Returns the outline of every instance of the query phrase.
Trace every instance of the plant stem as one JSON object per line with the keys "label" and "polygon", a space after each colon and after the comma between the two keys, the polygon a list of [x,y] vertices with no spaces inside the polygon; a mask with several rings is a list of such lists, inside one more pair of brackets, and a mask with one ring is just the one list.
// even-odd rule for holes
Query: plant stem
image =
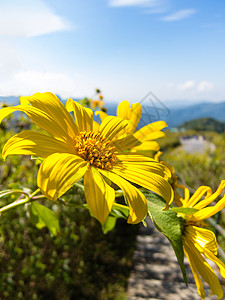
{"label": "plant stem", "polygon": [[39,192],[40,192],[40,189],[37,189],[37,190],[33,192],[29,197],[27,194],[25,199],[21,199],[19,198],[15,201],[14,202],[7,205],[1,208],[0,209],[0,214],[10,209],[26,203],[31,202],[36,200],[38,199],[33,199],[34,196]]}

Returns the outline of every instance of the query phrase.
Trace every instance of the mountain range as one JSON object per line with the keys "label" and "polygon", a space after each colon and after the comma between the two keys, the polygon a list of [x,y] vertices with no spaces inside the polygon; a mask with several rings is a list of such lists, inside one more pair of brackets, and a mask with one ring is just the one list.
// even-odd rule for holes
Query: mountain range
{"label": "mountain range", "polygon": [[[164,104],[160,102],[156,104],[152,102],[151,105],[147,106],[143,105],[143,111],[141,120],[138,127],[141,127],[148,123],[160,120],[163,120],[167,122],[169,128],[179,127],[183,123],[192,120],[200,118],[209,117],[215,119],[219,121],[225,122],[225,100],[224,102],[214,103],[210,102],[200,103],[193,105],[183,107],[179,106],[177,109],[175,105],[173,107],[167,108]],[[0,103],[4,102],[8,104],[14,105],[19,103],[19,97],[0,97]],[[105,104],[108,110],[108,114],[115,115],[116,111],[117,103],[111,103]]]}

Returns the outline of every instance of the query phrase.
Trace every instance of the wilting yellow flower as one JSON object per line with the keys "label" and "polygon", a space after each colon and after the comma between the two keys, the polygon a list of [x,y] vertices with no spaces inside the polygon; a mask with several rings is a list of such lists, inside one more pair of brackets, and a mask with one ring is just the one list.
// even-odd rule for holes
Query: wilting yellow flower
{"label": "wilting yellow flower", "polygon": [[[37,93],[29,97],[21,97],[21,105],[0,109],[0,121],[14,111],[20,111],[25,113],[37,126],[46,131],[49,135],[29,130],[21,132],[8,140],[3,149],[3,159],[11,154],[34,155],[45,159],[41,165],[38,174],[37,183],[42,193],[51,200],[55,200],[63,195],[76,182],[84,176],[85,197],[92,215],[103,223],[111,210],[115,199],[115,191],[110,185],[111,181],[123,190],[129,207],[129,214],[128,223],[138,223],[147,215],[147,203],[143,194],[129,182],[137,184],[160,195],[170,204],[173,197],[173,192],[168,182],[170,171],[153,159],[128,151],[135,145],[141,144],[138,136],[130,135],[120,139],[120,134],[127,125],[127,121],[117,117],[107,116],[100,125],[93,121],[93,113],[91,109],[84,107],[71,99],[68,99],[65,107],[56,96],[50,93]],[[70,112],[74,113],[75,123],[72,116]]]}
{"label": "wilting yellow flower", "polygon": [[[171,174],[171,178],[169,179],[169,183],[170,183],[174,191],[174,197],[173,201],[176,205],[181,206],[182,206],[182,201],[181,203],[182,197],[177,192],[177,190],[178,188],[183,190],[184,192],[187,191],[188,191],[189,194],[189,190],[183,185],[178,183],[178,177],[175,172],[175,170],[173,166],[164,161],[160,161],[160,163],[161,163],[167,167],[170,170]],[[164,153],[160,151],[159,151],[154,155],[154,159],[158,161],[159,161],[159,157]]]}
{"label": "wilting yellow flower", "polygon": [[[204,186],[199,187],[191,198],[189,192],[189,190],[185,189],[185,197],[180,199],[184,208],[193,208],[199,210],[191,215],[180,214],[184,219],[183,239],[184,251],[187,257],[197,286],[198,292],[202,299],[205,299],[206,295],[201,279],[209,284],[211,291],[211,295],[217,295],[219,300],[223,298],[223,290],[217,277],[211,267],[207,262],[206,258],[218,265],[221,274],[225,279],[225,265],[216,257],[218,246],[214,233],[209,230],[202,228],[204,224],[203,220],[210,217],[220,211],[225,207],[225,196],[213,206],[207,206],[210,204],[221,194],[225,186],[225,180],[223,180],[214,194],[210,187]],[[201,199],[205,194],[205,197],[202,201]]]}
{"label": "wilting yellow flower", "polygon": [[[135,103],[130,105],[128,99],[120,103],[117,108],[117,116],[129,122],[128,126],[124,130],[125,135],[131,134],[138,135],[138,139],[142,141],[141,145],[135,146],[131,149],[131,152],[140,152],[143,154],[148,155],[149,153],[152,155],[151,151],[158,151],[160,147],[158,143],[154,140],[165,136],[165,132],[160,131],[167,126],[166,122],[162,121],[157,121],[149,124],[145,126],[140,129],[135,134],[135,131],[141,118],[142,112],[142,107],[140,103]],[[107,117],[107,114],[103,112],[96,112],[100,117],[102,121]],[[151,129],[151,134],[150,132]]]}

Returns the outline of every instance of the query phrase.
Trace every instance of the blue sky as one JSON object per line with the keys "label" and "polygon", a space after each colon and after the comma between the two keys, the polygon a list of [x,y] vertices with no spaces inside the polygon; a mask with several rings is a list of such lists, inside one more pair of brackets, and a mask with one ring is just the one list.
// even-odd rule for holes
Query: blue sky
{"label": "blue sky", "polygon": [[0,0],[0,96],[19,95],[31,95],[36,92],[50,91],[64,98],[92,96],[96,88],[101,88],[106,101],[119,101],[127,99],[133,102],[142,99],[150,91],[163,101],[199,102],[204,101],[213,101],[217,102],[225,100],[225,0],[188,0],[78,0]]}

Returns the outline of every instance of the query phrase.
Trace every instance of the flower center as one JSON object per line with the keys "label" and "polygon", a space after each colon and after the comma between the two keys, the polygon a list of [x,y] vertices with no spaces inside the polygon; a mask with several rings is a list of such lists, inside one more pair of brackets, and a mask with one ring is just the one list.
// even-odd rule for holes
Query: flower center
{"label": "flower center", "polygon": [[78,157],[79,156],[88,162],[93,166],[101,169],[108,170],[113,168],[113,166],[117,161],[116,152],[114,151],[116,147],[113,147],[109,146],[110,141],[106,141],[104,137],[102,137],[100,133],[91,131],[92,132],[80,132],[80,133],[75,139],[75,148],[77,152]]}

